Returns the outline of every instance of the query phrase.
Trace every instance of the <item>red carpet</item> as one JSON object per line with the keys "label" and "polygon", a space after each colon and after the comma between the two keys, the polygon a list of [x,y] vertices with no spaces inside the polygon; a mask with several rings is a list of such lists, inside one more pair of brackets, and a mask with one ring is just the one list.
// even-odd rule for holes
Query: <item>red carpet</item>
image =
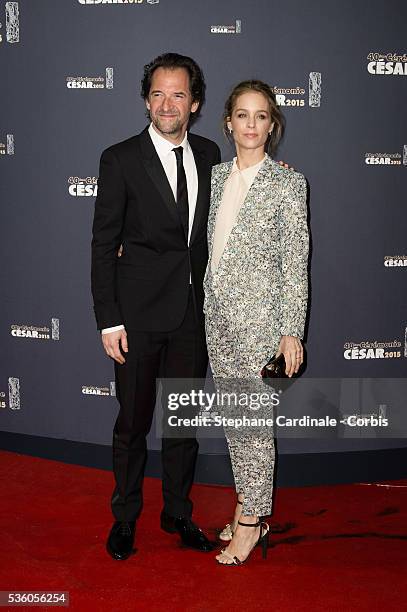
{"label": "red carpet", "polygon": [[[213,555],[180,549],[177,537],[166,534],[159,529],[161,502],[160,480],[146,479],[144,490],[145,506],[137,527],[137,553],[126,562],[114,562],[105,551],[105,539],[111,524],[109,501],[113,478],[111,473],[4,452],[0,452],[1,470],[1,573],[0,590],[25,590],[70,591],[70,610],[103,611],[178,611],[205,612],[216,610],[295,612],[403,610],[407,608],[407,525],[406,516],[407,482],[389,482],[384,486],[360,484],[277,490],[272,524],[275,529],[267,561],[263,561],[258,548],[246,566],[232,568],[217,566]],[[234,501],[232,489],[198,485],[193,490],[196,522],[214,537],[216,529],[229,520]]]}

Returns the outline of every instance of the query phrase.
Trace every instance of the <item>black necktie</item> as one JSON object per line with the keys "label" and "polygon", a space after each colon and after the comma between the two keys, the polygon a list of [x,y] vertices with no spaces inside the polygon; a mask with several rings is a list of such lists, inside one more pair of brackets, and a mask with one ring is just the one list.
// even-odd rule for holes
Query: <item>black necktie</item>
{"label": "black necktie", "polygon": [[176,156],[177,168],[177,205],[184,230],[187,241],[188,240],[189,226],[189,211],[188,196],[186,176],[183,164],[183,147],[180,146],[173,149]]}

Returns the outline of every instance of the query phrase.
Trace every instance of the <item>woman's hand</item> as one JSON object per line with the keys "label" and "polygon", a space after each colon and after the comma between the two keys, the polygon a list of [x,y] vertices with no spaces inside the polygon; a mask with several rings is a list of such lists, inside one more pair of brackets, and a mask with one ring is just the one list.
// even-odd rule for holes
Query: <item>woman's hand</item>
{"label": "woman's hand", "polygon": [[303,347],[299,338],[292,336],[282,336],[276,356],[280,355],[283,352],[286,364],[286,373],[288,377],[292,377],[293,374],[298,372],[300,366],[303,362]]}

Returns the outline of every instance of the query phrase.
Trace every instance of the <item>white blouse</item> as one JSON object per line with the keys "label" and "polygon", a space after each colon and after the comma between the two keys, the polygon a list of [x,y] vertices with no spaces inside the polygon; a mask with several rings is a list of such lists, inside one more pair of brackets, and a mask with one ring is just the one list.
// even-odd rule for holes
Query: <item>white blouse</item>
{"label": "white blouse", "polygon": [[265,154],[264,158],[258,163],[242,170],[237,167],[237,158],[233,158],[233,164],[231,172],[225,183],[222,199],[217,212],[214,233],[212,254],[211,261],[211,271],[215,272],[227,243],[230,234],[235,224],[241,207],[254,180],[267,155]]}

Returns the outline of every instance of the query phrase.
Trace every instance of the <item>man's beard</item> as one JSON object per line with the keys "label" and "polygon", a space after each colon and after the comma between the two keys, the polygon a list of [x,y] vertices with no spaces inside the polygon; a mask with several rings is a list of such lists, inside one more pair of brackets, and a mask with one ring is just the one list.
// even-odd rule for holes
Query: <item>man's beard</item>
{"label": "man's beard", "polygon": [[178,116],[169,121],[162,120],[162,116],[158,115],[158,114],[151,118],[154,125],[161,133],[171,135],[177,133],[181,130],[182,126],[181,120]]}

